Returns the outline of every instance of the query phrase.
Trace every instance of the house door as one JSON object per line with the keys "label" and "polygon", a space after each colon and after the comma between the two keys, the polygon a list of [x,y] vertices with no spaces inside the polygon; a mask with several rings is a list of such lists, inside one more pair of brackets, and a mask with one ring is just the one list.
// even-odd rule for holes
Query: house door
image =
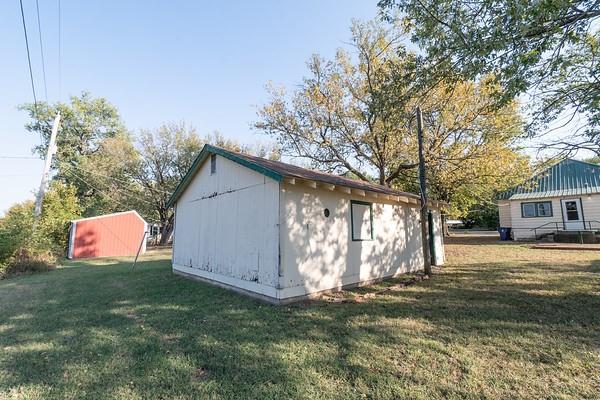
{"label": "house door", "polygon": [[564,230],[581,230],[585,229],[582,207],[580,199],[563,199],[561,200]]}

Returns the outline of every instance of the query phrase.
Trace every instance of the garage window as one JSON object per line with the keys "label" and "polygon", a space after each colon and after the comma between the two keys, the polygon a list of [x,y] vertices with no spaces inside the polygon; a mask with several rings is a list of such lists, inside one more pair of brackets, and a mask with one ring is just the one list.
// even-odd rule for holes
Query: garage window
{"label": "garage window", "polygon": [[373,220],[372,203],[351,200],[351,219],[352,241],[360,241],[373,240]]}

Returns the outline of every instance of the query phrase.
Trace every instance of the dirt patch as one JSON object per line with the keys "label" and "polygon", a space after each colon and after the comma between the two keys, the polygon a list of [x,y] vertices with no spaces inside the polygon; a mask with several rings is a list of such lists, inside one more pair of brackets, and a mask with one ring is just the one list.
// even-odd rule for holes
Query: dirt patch
{"label": "dirt patch", "polygon": [[380,290],[363,294],[356,294],[350,295],[351,292],[342,291],[331,293],[322,297],[323,300],[332,303],[360,303],[376,297],[393,291],[397,291],[422,281],[431,279],[429,275],[419,274],[411,278],[392,285]]}
{"label": "dirt patch", "polygon": [[203,381],[209,378],[210,375],[207,369],[203,367],[201,367],[196,369],[192,375],[192,381],[195,382]]}

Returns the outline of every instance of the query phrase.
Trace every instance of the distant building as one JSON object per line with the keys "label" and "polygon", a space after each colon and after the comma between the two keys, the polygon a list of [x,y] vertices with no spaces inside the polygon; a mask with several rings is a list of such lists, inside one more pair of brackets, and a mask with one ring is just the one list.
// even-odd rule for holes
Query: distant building
{"label": "distant building", "polygon": [[511,228],[514,240],[538,239],[549,234],[565,234],[577,232],[594,232],[600,230],[600,165],[593,164],[571,159],[565,159],[542,172],[523,184],[501,194],[498,199],[500,227]]}
{"label": "distant building", "polygon": [[[423,255],[420,222],[420,199],[418,195],[397,191],[384,186],[302,168],[284,163],[229,151],[214,146],[206,145],[169,201],[175,208],[175,224],[173,244],[173,269],[175,273],[209,282],[277,303],[294,301],[328,290],[333,290],[352,285],[365,284],[382,278],[423,269]],[[433,263],[441,266],[444,260],[441,214],[442,203],[431,201],[431,227]]]}
{"label": "distant building", "polygon": [[147,224],[136,211],[123,212],[98,216],[71,221],[68,248],[68,258],[73,259],[118,256],[131,256],[136,254],[141,245],[141,253],[145,252],[146,248],[145,232],[147,232]]}

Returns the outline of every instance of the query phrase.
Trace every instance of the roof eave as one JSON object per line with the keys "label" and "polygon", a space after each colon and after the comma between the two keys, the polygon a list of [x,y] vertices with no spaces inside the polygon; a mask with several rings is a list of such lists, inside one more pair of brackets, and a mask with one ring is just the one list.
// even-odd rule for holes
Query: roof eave
{"label": "roof eave", "polygon": [[[235,153],[207,144],[206,144],[193,162],[191,167],[178,185],[166,204],[167,209],[174,206],[178,199],[185,191],[195,175],[209,154],[216,154],[248,168],[279,182],[286,178],[306,180],[306,178],[292,174],[284,174],[236,155]],[[393,194],[382,190],[376,190],[365,188],[359,185],[344,185],[338,183],[336,186],[346,187],[350,189],[360,190],[372,193],[378,193],[381,195],[401,197],[406,197],[420,201],[420,196],[416,194],[412,193],[397,191],[393,190]],[[447,203],[435,200],[430,200],[431,204],[435,204],[440,208],[444,208],[450,205]]]}

